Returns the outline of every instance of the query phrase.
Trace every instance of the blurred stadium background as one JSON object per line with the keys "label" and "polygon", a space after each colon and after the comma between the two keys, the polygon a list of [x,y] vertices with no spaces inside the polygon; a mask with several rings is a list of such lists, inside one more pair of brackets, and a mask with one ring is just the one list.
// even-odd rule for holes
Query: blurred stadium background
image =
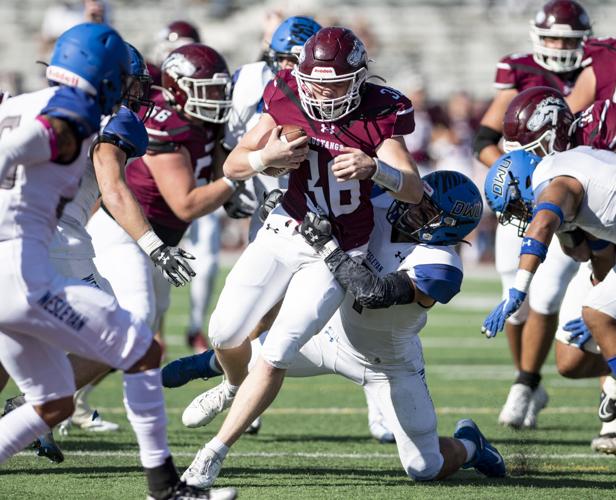
{"label": "blurred stadium background", "polygon": [[[409,148],[424,171],[437,168],[460,170],[473,178],[481,187],[486,169],[472,158],[471,141],[478,122],[493,93],[492,85],[497,61],[506,54],[531,50],[527,22],[544,2],[539,0],[354,0],[339,2],[328,0],[73,0],[64,2],[49,0],[3,0],[0,4],[0,17],[3,21],[0,37],[0,88],[15,93],[39,88],[43,78],[43,67],[35,61],[46,61],[54,40],[63,30],[84,19],[85,11],[101,15],[146,56],[150,56],[160,31],[172,20],[188,20],[199,28],[203,41],[220,51],[226,58],[232,72],[241,65],[258,59],[268,32],[274,29],[282,18],[292,15],[310,15],[324,25],[342,25],[350,27],[365,41],[372,60],[371,73],[383,77],[391,86],[403,91],[412,99],[416,109],[417,130],[409,139]],[[487,210],[484,222],[473,237],[475,245],[462,249],[463,257],[467,264],[492,262],[494,220]],[[612,35],[610,28],[616,24],[616,0],[585,0],[584,4],[592,16],[596,36]],[[246,232],[242,223],[227,221],[223,235],[223,249],[237,249],[243,247]]]}

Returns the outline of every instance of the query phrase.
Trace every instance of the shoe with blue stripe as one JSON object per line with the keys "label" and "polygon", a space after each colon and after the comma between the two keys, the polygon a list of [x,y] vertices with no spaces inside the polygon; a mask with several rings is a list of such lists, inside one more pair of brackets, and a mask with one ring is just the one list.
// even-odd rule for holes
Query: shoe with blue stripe
{"label": "shoe with blue stripe", "polygon": [[476,446],[476,450],[474,456],[461,467],[465,468],[474,468],[488,477],[504,477],[506,474],[506,468],[503,457],[493,445],[487,440],[473,420],[469,419],[463,419],[458,421],[453,437],[459,439],[464,439],[473,442]]}

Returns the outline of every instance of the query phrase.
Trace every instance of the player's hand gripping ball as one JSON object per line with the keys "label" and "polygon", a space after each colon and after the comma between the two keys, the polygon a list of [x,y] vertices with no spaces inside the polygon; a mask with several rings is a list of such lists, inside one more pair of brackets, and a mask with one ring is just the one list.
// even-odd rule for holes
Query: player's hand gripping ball
{"label": "player's hand gripping ball", "polygon": [[[263,173],[268,176],[277,177],[287,174],[292,169],[298,168],[300,163],[304,160],[307,154],[306,140],[300,140],[308,135],[301,126],[293,125],[282,125],[267,132],[260,140],[258,146],[259,149],[264,149],[269,146],[275,141],[279,140],[286,145],[293,146],[289,149],[287,146],[286,151],[279,151],[274,148],[274,154],[279,157],[274,159],[275,166],[271,166],[264,169]],[[279,166],[285,162],[285,158],[279,156],[284,155],[286,154],[289,167]],[[262,151],[262,155],[263,161],[267,164],[271,163],[264,156]],[[277,136],[278,130],[280,131]]]}

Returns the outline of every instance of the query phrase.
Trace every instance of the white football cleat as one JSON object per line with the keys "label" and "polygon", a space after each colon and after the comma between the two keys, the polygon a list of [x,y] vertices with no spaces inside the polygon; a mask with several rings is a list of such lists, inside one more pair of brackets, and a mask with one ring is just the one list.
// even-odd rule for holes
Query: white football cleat
{"label": "white football cleat", "polygon": [[603,423],[599,435],[591,440],[591,447],[594,451],[607,454],[612,454],[616,455],[616,420],[611,422]]}
{"label": "white football cleat", "polygon": [[537,422],[537,417],[540,411],[546,407],[549,400],[549,396],[541,384],[533,391],[531,400],[528,406],[527,412],[523,422],[523,427],[532,429],[536,428]]}
{"label": "white football cleat", "polygon": [[203,447],[197,454],[190,465],[181,476],[181,481],[185,482],[187,485],[199,488],[210,488],[216,480],[220,472],[223,461],[217,453],[207,447]]}
{"label": "white football cleat", "polygon": [[517,383],[511,386],[507,399],[502,409],[498,418],[498,422],[503,425],[515,428],[519,428],[523,425],[532,397],[533,392],[531,388],[523,384]]}
{"label": "white football cleat", "polygon": [[260,430],[262,424],[261,417],[259,416],[252,422],[244,432],[245,434],[256,435]]}
{"label": "white football cleat", "polygon": [[118,430],[120,426],[116,423],[104,420],[101,417],[95,409],[90,418],[81,418],[74,415],[71,420],[74,425],[78,425],[82,429],[91,432],[114,432]]}
{"label": "white football cleat", "polygon": [[231,406],[235,395],[230,393],[226,381],[222,383],[196,397],[185,409],[182,415],[182,422],[186,427],[193,428],[207,425],[210,422],[220,413]]}

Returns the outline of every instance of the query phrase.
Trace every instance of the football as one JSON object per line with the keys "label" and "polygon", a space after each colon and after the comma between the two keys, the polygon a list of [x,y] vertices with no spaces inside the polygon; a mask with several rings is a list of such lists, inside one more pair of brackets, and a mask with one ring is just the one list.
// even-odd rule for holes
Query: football
{"label": "football", "polygon": [[[304,130],[301,126],[287,124],[282,126],[280,138],[283,142],[290,142],[306,135]],[[269,176],[278,177],[288,173],[290,169],[285,168],[267,167],[262,173]],[[258,146],[261,150],[266,145],[271,133],[271,129],[263,135],[259,142]]]}

